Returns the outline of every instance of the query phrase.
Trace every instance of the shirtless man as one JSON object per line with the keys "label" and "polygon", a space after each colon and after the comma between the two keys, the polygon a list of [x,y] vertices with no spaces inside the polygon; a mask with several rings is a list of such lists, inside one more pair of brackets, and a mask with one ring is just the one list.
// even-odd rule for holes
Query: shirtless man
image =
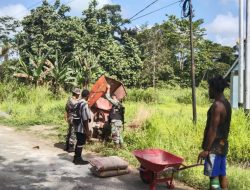
{"label": "shirtless man", "polygon": [[204,131],[204,136],[202,146],[202,150],[198,157],[198,161],[205,158],[204,170],[204,174],[210,178],[210,190],[225,190],[228,188],[228,184],[226,176],[226,157],[228,150],[228,137],[230,128],[231,116],[231,106],[227,99],[225,98],[224,94],[224,90],[228,85],[224,78],[219,76],[209,80],[208,85],[209,83],[209,97],[214,100],[214,101],[207,113],[207,120],[206,127]]}

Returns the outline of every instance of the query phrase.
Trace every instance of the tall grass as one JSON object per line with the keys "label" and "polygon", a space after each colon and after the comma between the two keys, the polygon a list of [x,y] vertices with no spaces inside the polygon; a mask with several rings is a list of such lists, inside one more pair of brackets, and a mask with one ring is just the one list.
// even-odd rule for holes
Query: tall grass
{"label": "tall grass", "polygon": [[13,83],[6,85],[0,83],[0,87],[1,91],[0,96],[0,110],[4,111],[12,116],[10,119],[5,119],[1,118],[1,122],[13,125],[20,127],[26,127],[31,125],[46,124],[62,125],[65,126],[65,121],[64,123],[63,118],[65,103],[67,98],[67,94],[65,93],[59,96],[55,96],[49,91],[47,87],[38,87],[36,88],[28,86],[20,85]]}
{"label": "tall grass", "polygon": [[[138,162],[131,153],[134,150],[148,148],[161,148],[184,158],[187,164],[191,164],[197,162],[197,156],[200,150],[203,133],[206,121],[206,114],[210,104],[208,99],[206,90],[202,89],[197,89],[197,105],[198,120],[195,126],[192,122],[191,89],[172,89],[156,90],[152,89],[146,90],[129,90],[128,96],[125,102],[126,112],[126,127],[124,133],[124,140],[126,144],[126,148],[119,151],[114,150],[112,144],[105,146],[101,144],[87,145],[88,149],[101,152],[105,155],[118,155],[125,158],[133,165],[138,166]],[[0,118],[0,122],[17,126],[21,128],[32,125],[43,124],[52,124],[58,126],[58,133],[61,137],[65,134],[66,124],[63,118],[64,108],[68,95],[64,93],[60,96],[55,97],[46,87],[37,87],[36,89],[32,87],[19,85],[14,83],[6,85],[0,83],[0,110],[4,111],[11,114],[11,119],[4,119]],[[230,185],[229,189],[236,190],[246,190],[250,189],[250,172],[249,168],[250,150],[250,128],[249,119],[242,110],[233,110],[232,122],[229,140],[230,145],[228,157],[228,174]],[[180,172],[176,177],[190,185],[203,189],[207,189],[208,183],[208,179],[203,176],[202,167],[198,167]],[[136,125],[131,125],[131,123],[136,123]],[[128,126],[134,126],[133,128]]]}
{"label": "tall grass", "polygon": [[[125,158],[135,165],[139,165],[136,159],[131,155],[132,151],[137,149],[152,148],[161,148],[184,158],[187,164],[191,164],[196,163],[198,154],[201,150],[201,144],[203,136],[203,132],[206,121],[206,116],[210,103],[208,99],[206,90],[202,89],[197,90],[197,105],[198,120],[196,125],[193,125],[192,120],[192,109],[189,89],[170,90],[161,90],[153,93],[158,93],[158,104],[145,104],[148,106],[144,106],[145,113],[151,112],[151,116],[141,123],[141,127],[133,128],[127,128],[124,133],[124,139],[126,143],[127,150],[115,151],[111,148],[100,146],[93,150],[102,151],[106,155],[111,155],[115,154]],[[250,189],[250,172],[249,168],[250,148],[250,143],[249,118],[244,114],[243,110],[233,110],[231,130],[229,138],[230,147],[228,156],[228,176],[230,184],[229,189],[236,190],[246,190]],[[191,185],[200,189],[207,189],[209,182],[208,178],[203,175],[203,167],[198,167],[192,169],[186,170],[179,173],[176,177],[190,185]],[[136,113],[140,112],[140,106],[146,105],[140,101],[138,102],[126,102],[126,111],[129,117],[129,120],[134,120],[132,116],[137,117]],[[228,91],[226,91],[226,95],[228,96]]]}

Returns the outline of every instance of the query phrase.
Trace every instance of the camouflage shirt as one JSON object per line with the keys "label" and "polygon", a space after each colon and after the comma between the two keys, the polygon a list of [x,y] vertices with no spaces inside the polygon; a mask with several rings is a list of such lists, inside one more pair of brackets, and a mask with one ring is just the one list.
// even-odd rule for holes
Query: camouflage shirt
{"label": "camouflage shirt", "polygon": [[69,97],[65,107],[66,113],[67,111],[67,116],[68,118],[72,118],[73,116],[74,111],[74,107],[78,102],[79,100],[72,96],[73,97]]}

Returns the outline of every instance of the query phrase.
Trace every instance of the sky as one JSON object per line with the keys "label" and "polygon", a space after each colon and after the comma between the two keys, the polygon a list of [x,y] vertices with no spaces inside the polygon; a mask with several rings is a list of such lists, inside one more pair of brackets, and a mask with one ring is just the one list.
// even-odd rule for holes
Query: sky
{"label": "sky", "polygon": [[[203,27],[206,28],[206,38],[215,42],[225,45],[231,46],[235,45],[238,39],[238,8],[239,10],[238,1],[240,0],[192,0],[195,13],[195,19],[203,19],[204,21]],[[42,0],[0,0],[0,16],[12,16],[18,19],[22,19],[25,15],[29,14],[29,11],[37,6],[41,5]],[[152,26],[156,23],[160,24],[167,19],[166,15],[176,15],[177,17],[181,17],[181,5],[177,3],[150,15],[143,17],[132,22],[128,27],[132,27],[139,26],[145,24]],[[105,4],[120,4],[122,9],[122,14],[124,18],[130,18],[143,8],[150,4],[154,0],[98,0],[99,6],[100,8]],[[61,2],[66,4],[71,7],[71,15],[80,16],[83,9],[86,9],[90,0],[61,0]],[[179,0],[158,0],[155,4],[137,16],[139,16],[161,8]],[[56,0],[47,0],[52,3]]]}

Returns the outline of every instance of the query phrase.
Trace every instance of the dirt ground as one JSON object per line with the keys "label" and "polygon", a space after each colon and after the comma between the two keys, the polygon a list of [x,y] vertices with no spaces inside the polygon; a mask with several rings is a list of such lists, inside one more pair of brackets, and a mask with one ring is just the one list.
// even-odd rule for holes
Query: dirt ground
{"label": "dirt ground", "polygon": [[[51,128],[48,126],[35,126],[32,130],[26,131],[17,131],[13,128],[4,126],[0,126],[0,183],[1,181],[0,190],[32,190],[36,189],[43,190],[116,190],[149,190],[149,185],[142,183],[137,170],[132,168],[130,174],[116,177],[102,178],[97,178],[90,173],[90,165],[77,166],[72,163],[73,153],[68,153],[63,150],[61,145],[57,143],[47,139],[39,137],[41,132],[40,128],[46,127]],[[195,190],[176,181],[175,186],[175,190]],[[97,156],[93,153],[84,153],[83,157],[88,160]],[[164,184],[157,185],[157,190],[162,190],[167,188]]]}

